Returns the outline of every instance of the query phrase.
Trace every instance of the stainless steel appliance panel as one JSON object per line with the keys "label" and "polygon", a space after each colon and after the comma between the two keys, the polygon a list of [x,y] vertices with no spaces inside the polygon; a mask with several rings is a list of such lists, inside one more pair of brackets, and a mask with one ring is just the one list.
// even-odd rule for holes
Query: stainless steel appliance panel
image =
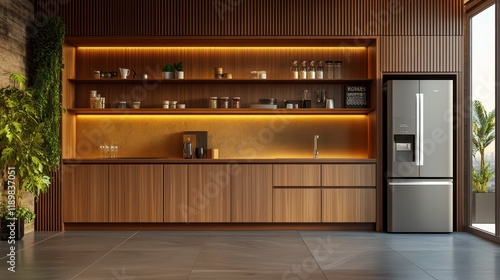
{"label": "stainless steel appliance panel", "polygon": [[452,216],[453,212],[453,201],[452,203],[453,184],[452,180],[393,179],[395,180],[389,180],[388,189],[388,232],[453,232]]}
{"label": "stainless steel appliance panel", "polygon": [[453,177],[453,130],[453,110],[452,105],[453,91],[452,93],[453,86],[452,81],[444,80],[433,80],[431,81],[425,80],[420,82],[420,90],[423,100],[421,108],[421,113],[423,121],[421,135],[421,145],[422,155],[420,165],[420,177]]}

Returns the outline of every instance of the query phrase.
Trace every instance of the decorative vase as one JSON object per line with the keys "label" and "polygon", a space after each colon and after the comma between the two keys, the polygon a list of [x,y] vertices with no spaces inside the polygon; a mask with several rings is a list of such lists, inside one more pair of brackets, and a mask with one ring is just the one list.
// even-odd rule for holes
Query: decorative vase
{"label": "decorative vase", "polygon": [[174,77],[174,72],[163,72],[163,78],[166,79],[173,79]]}
{"label": "decorative vase", "polygon": [[176,71],[175,74],[175,78],[178,79],[184,79],[184,71]]}

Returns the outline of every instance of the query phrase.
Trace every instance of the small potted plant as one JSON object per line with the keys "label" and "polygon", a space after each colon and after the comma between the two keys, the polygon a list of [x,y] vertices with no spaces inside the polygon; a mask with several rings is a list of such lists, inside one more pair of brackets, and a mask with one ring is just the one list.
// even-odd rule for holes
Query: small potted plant
{"label": "small potted plant", "polygon": [[182,61],[180,62],[176,63],[175,62],[174,67],[176,71],[175,74],[175,78],[178,79],[184,79],[183,62]]}
{"label": "small potted plant", "polygon": [[163,74],[163,78],[166,79],[173,79],[174,77],[174,72],[175,68],[170,64],[166,64],[163,68],[162,70]]}

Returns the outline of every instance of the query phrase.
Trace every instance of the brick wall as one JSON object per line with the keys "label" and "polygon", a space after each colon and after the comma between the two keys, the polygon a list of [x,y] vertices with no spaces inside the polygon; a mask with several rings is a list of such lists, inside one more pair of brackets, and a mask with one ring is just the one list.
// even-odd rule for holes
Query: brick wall
{"label": "brick wall", "polygon": [[1,0],[0,3],[0,86],[4,86],[10,83],[6,73],[13,72],[21,73],[27,76],[29,69],[30,62],[29,59],[29,48],[28,44],[30,29],[34,16],[34,7],[33,0]]}

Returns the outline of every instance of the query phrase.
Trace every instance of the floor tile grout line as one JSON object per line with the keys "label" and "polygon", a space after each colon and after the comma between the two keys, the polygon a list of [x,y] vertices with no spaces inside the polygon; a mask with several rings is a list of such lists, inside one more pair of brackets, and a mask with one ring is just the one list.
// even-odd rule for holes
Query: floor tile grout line
{"label": "floor tile grout line", "polygon": [[325,279],[329,279],[328,278],[318,262],[312,253],[310,248],[307,245],[304,240],[302,235],[301,235],[299,230],[297,230],[297,233],[307,249],[310,255],[317,265],[319,269],[325,278]]}
{"label": "floor tile grout line", "polygon": [[187,280],[190,278],[194,268],[203,250],[209,239],[212,234],[212,231],[210,231],[206,238],[204,243],[200,250],[198,255],[195,260],[192,266],[186,279]]}
{"label": "floor tile grout line", "polygon": [[[54,237],[63,233],[64,232],[60,232],[58,233],[53,235],[49,237],[43,239],[28,246],[22,248],[18,250],[16,250],[16,253],[18,253],[24,250],[35,246],[36,245],[48,240]],[[8,257],[6,256],[2,257],[0,259],[1,260]]]}
{"label": "floor tile grout line", "polygon": [[438,278],[437,278],[432,275],[427,271],[418,265],[414,262],[410,260],[404,256],[397,250],[392,247],[384,241],[376,236],[371,232],[368,233],[373,236],[376,239],[382,242],[392,250],[400,256],[407,260],[408,261],[413,264],[425,273],[431,277],[436,280],[438,280]]}
{"label": "floor tile grout line", "polygon": [[120,243],[114,247],[106,253],[96,260],[91,264],[85,268],[73,277],[70,279],[74,279],[76,278],[87,270],[102,259],[108,255],[112,252],[117,248],[119,247],[136,235],[141,231],[136,231],[136,232]]}

